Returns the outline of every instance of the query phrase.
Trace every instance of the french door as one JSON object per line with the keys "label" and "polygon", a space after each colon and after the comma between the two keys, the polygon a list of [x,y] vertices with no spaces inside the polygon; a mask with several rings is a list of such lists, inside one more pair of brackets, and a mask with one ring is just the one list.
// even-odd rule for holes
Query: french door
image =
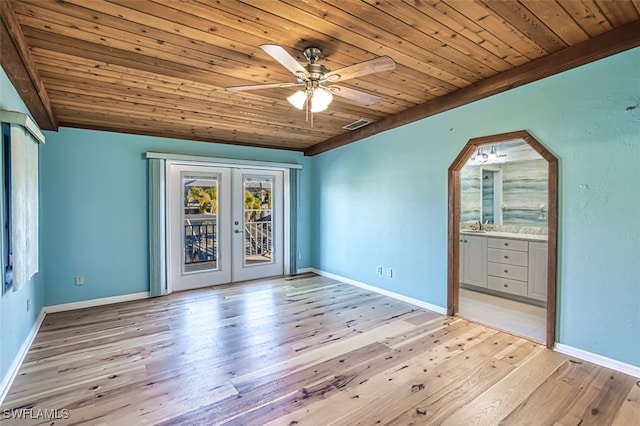
{"label": "french door", "polygon": [[279,170],[268,170],[168,163],[167,168],[167,248],[169,288],[173,291],[184,290],[278,275],[284,272],[283,172]]}

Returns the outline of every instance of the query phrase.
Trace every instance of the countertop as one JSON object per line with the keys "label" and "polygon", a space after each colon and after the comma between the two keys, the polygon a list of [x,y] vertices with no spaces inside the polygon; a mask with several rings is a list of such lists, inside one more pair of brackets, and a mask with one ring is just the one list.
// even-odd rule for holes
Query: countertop
{"label": "countertop", "polygon": [[466,230],[460,230],[460,234],[469,235],[481,236],[493,238],[505,238],[517,240],[537,241],[542,242],[547,242],[549,236],[542,234],[530,234],[514,233],[494,231],[474,231],[464,229]]}

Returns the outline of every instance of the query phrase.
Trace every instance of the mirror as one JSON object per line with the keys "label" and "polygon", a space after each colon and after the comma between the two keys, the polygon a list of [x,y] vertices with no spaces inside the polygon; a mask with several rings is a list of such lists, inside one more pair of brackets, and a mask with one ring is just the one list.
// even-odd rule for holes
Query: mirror
{"label": "mirror", "polygon": [[509,226],[543,228],[547,227],[548,195],[548,166],[546,161],[523,140],[495,143],[488,149],[480,148],[466,163],[460,172],[461,182],[461,223],[481,221],[483,224]]}

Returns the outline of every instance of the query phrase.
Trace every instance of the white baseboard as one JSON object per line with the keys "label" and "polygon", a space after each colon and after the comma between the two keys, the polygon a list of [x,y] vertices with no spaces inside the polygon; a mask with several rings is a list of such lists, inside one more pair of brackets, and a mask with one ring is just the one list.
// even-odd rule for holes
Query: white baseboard
{"label": "white baseboard", "polygon": [[0,405],[2,404],[15,378],[32,343],[35,338],[40,327],[44,319],[46,314],[43,308],[40,312],[28,335],[25,339],[4,377],[0,383]]}
{"label": "white baseboard", "polygon": [[556,343],[554,349],[556,351],[571,356],[614,370],[636,377],[640,378],[640,367],[622,362],[580,349],[570,346],[558,343]]}
{"label": "white baseboard", "polygon": [[314,272],[319,275],[334,279],[345,283],[359,287],[363,289],[384,295],[416,306],[425,309],[444,315],[446,315],[446,308],[400,294],[364,283],[314,268],[307,268],[310,272]]}
{"label": "white baseboard", "polygon": [[149,292],[142,292],[138,293],[135,293],[123,295],[90,300],[47,306],[43,308],[45,313],[53,313],[98,306],[110,304],[130,301],[144,299],[149,297]]}
{"label": "white baseboard", "polygon": [[296,270],[296,274],[301,274],[313,272],[316,272],[314,268],[301,268]]}

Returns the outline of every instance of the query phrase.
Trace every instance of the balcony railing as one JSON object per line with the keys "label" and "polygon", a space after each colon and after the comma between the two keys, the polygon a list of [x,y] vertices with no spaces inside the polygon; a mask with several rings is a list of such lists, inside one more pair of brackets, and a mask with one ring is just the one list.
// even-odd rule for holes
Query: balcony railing
{"label": "balcony railing", "polygon": [[245,222],[245,256],[251,256],[258,255],[268,257],[270,258],[272,253],[272,222],[269,215],[269,219],[253,222]]}
{"label": "balcony railing", "polygon": [[[184,265],[193,265],[217,261],[218,252],[216,218],[209,215],[205,220],[199,215],[191,215],[184,226]],[[257,210],[245,210],[244,237],[244,250],[245,258],[256,257],[263,259],[271,259],[273,248],[271,210],[255,209]]]}
{"label": "balcony railing", "polygon": [[199,263],[216,261],[217,257],[216,223],[203,223],[201,224],[188,224],[184,225],[184,234],[185,238],[184,251],[184,261],[185,265]]}

